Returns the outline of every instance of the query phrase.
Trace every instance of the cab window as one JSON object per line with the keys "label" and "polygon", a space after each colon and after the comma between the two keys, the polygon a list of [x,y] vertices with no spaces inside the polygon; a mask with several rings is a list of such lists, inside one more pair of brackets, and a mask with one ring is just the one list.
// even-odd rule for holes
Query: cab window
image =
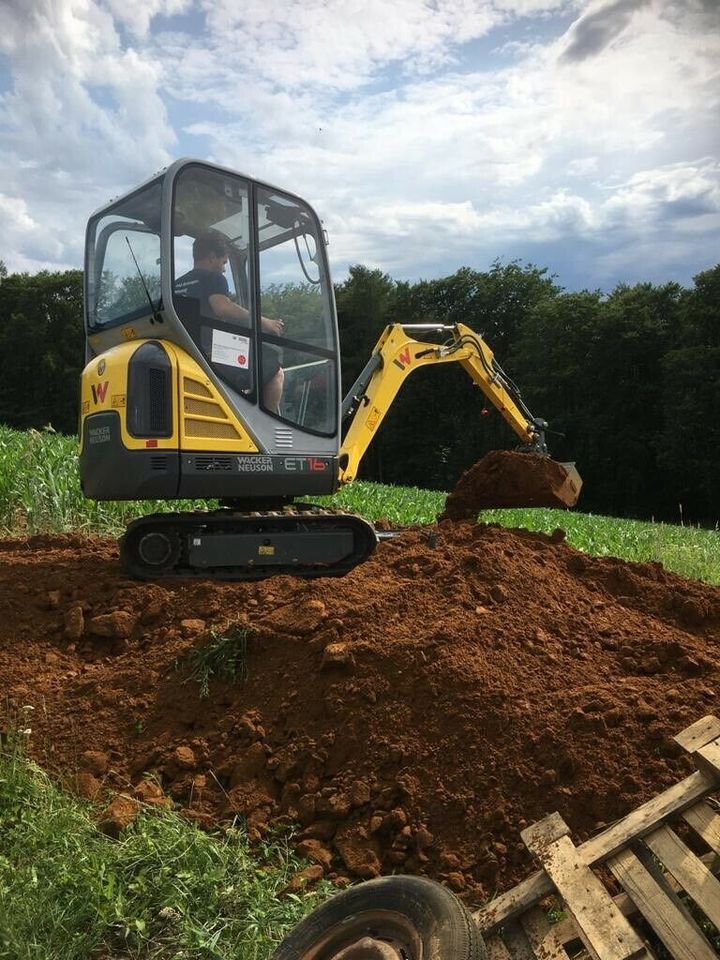
{"label": "cab window", "polygon": [[[194,165],[184,169],[176,180],[173,205],[173,304],[177,315],[217,376],[247,400],[255,400],[256,367],[249,278],[249,226],[248,184],[243,178]],[[241,315],[228,318],[219,308],[228,300],[242,308]]]}
{"label": "cab window", "polygon": [[[260,289],[259,294],[260,332],[263,348],[260,353],[261,375],[265,381],[278,366],[282,367],[284,382],[279,408],[270,412],[298,427],[319,434],[332,434],[336,431],[338,396],[335,326],[319,226],[315,215],[301,200],[258,186],[257,210]],[[280,330],[272,321],[283,321]]]}
{"label": "cab window", "polygon": [[88,327],[97,328],[136,319],[153,313],[160,307],[161,287],[160,260],[160,215],[161,185],[159,181],[127,198],[100,217],[90,221],[88,232],[88,261],[86,265],[86,298]]}

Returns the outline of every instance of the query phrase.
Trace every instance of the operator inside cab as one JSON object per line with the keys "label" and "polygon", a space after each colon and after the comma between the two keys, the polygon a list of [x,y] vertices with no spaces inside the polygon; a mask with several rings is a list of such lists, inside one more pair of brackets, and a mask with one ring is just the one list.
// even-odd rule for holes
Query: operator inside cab
{"label": "operator inside cab", "polygon": [[277,430],[285,443],[299,449],[302,434],[334,440],[338,436],[340,411],[339,351],[336,319],[322,228],[312,208],[296,196],[200,161],[178,161],[155,178],[96,212],[89,220],[86,243],[85,296],[88,359],[126,339],[165,340],[187,350],[189,338],[208,378],[221,387],[230,406],[243,418],[252,418],[253,431],[266,445],[274,443]]}
{"label": "operator inside cab", "polygon": [[[247,395],[252,389],[250,350],[251,318],[249,310],[231,299],[225,269],[229,260],[227,242],[220,233],[209,231],[195,238],[192,245],[193,268],[174,281],[175,296],[197,300],[201,317],[223,320],[238,325],[245,335],[230,335],[232,341],[221,344],[222,337],[216,337],[210,327],[201,327],[201,348],[211,362],[222,362],[223,349],[233,352],[232,374],[225,372],[225,378],[240,392]],[[279,412],[283,388],[284,376],[278,348],[265,344],[263,348],[263,399],[266,409]],[[279,336],[283,334],[284,320],[262,316],[260,321],[263,331]]]}
{"label": "operator inside cab", "polygon": [[300,199],[234,174],[194,162],[182,167],[174,180],[171,203],[171,284],[174,311],[219,380],[245,405],[255,405],[290,428],[332,438],[337,434],[339,410],[338,343],[333,301],[320,225],[314,212]]}

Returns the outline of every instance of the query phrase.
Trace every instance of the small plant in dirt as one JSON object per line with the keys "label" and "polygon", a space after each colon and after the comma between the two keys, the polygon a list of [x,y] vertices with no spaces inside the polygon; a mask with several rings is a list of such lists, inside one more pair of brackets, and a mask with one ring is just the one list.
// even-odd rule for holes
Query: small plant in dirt
{"label": "small plant in dirt", "polygon": [[209,685],[212,680],[220,680],[232,684],[247,679],[247,664],[248,644],[251,633],[246,626],[232,623],[222,631],[211,631],[209,640],[203,646],[195,648],[178,662],[178,668],[187,670],[188,674],[187,681],[196,681],[199,685],[200,698],[207,698],[209,694]]}

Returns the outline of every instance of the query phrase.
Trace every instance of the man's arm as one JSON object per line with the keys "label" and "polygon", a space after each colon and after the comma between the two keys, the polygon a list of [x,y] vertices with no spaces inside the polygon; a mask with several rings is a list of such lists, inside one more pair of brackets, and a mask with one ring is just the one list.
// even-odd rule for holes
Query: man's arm
{"label": "man's arm", "polygon": [[[245,324],[250,325],[250,314],[248,310],[233,301],[224,294],[211,294],[208,299],[211,307],[216,316],[222,319],[239,321]],[[277,335],[282,335],[284,320],[268,318],[263,316],[261,320],[262,330]]]}

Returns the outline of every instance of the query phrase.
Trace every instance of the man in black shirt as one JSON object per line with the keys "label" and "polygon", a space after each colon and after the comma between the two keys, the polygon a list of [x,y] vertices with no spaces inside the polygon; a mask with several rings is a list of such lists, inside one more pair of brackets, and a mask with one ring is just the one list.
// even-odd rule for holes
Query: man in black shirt
{"label": "man in black shirt", "polygon": [[[228,261],[227,245],[224,237],[216,232],[199,235],[193,242],[193,269],[176,280],[174,286],[175,295],[199,300],[201,316],[220,319],[226,322],[243,324],[243,334],[249,337],[251,333],[251,320],[249,311],[230,299],[228,284],[223,272]],[[262,357],[263,399],[265,408],[277,413],[282,395],[284,375],[276,350],[268,345],[264,345]],[[237,388],[244,391],[251,388],[250,366],[248,357],[244,357],[244,368],[232,368],[233,377],[228,381]],[[278,336],[283,333],[283,320],[261,317],[262,330]],[[215,337],[222,338],[222,331],[208,331],[208,336],[213,338],[212,343],[201,343],[203,351],[210,354],[211,363],[215,352]],[[224,348],[220,345],[216,348],[220,351]]]}

